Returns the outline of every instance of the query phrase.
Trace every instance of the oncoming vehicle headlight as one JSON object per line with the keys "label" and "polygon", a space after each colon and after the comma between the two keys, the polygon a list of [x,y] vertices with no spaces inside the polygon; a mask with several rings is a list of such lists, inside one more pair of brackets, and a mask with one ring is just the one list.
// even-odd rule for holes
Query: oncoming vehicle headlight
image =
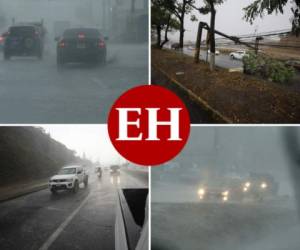
{"label": "oncoming vehicle headlight", "polygon": [[205,189],[201,188],[198,190],[198,192],[199,196],[203,196],[205,193]]}
{"label": "oncoming vehicle headlight", "polygon": [[228,201],[228,196],[223,196],[222,200],[225,202]]}
{"label": "oncoming vehicle headlight", "polygon": [[246,188],[248,188],[252,185],[251,184],[250,182],[246,182],[245,185]]}
{"label": "oncoming vehicle headlight", "polygon": [[222,195],[224,196],[228,196],[229,195],[229,191],[227,190],[223,192]]}
{"label": "oncoming vehicle headlight", "polygon": [[262,183],[261,184],[261,188],[263,189],[267,188],[267,184],[264,182]]}
{"label": "oncoming vehicle headlight", "polygon": [[246,188],[245,186],[243,189],[243,192],[247,192],[248,190],[247,186]]}

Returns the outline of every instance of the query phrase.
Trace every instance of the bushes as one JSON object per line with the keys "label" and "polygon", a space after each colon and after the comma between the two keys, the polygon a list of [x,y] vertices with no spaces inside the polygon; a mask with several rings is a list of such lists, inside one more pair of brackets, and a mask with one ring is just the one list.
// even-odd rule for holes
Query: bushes
{"label": "bushes", "polygon": [[244,73],[258,76],[269,80],[274,82],[281,83],[288,83],[290,79],[294,76],[295,73],[293,68],[285,65],[284,63],[280,61],[260,54],[258,55],[252,52],[251,51],[248,55],[243,58],[244,68]]}

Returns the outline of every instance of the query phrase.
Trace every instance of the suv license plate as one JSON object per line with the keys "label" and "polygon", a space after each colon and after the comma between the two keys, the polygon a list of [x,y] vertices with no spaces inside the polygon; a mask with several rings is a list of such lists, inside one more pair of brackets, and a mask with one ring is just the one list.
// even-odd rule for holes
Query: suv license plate
{"label": "suv license plate", "polygon": [[79,43],[78,45],[77,43],[77,48],[80,49],[85,49],[86,47],[87,46],[83,43]]}

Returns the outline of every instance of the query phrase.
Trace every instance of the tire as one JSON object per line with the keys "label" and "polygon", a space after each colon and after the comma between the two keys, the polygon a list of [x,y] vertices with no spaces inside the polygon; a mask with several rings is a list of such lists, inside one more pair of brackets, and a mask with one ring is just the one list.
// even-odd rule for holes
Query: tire
{"label": "tire", "polygon": [[235,59],[234,55],[231,55],[230,57],[233,61]]}
{"label": "tire", "polygon": [[10,56],[8,52],[4,51],[4,60],[6,61],[10,60]]}
{"label": "tire", "polygon": [[57,56],[57,66],[58,70],[62,70],[64,66],[64,62],[62,58],[59,56]]}
{"label": "tire", "polygon": [[87,188],[88,184],[88,178],[86,178],[86,180],[84,182],[84,187]]}
{"label": "tire", "polygon": [[55,189],[51,188],[51,190],[50,190],[53,195],[57,194],[57,191]]}
{"label": "tire", "polygon": [[77,180],[76,180],[74,184],[73,190],[72,188],[73,193],[77,193],[79,189],[79,184]]}
{"label": "tire", "polygon": [[43,52],[41,51],[39,51],[37,55],[37,58],[40,60],[44,59],[43,58]]}

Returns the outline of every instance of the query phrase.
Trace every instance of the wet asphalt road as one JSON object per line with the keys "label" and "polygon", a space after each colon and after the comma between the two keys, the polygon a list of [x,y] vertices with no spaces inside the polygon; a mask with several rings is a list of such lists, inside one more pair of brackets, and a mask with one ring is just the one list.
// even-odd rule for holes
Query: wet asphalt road
{"label": "wet asphalt road", "polygon": [[300,239],[299,240],[300,224],[295,209],[287,208],[281,205],[276,206],[265,204],[204,203],[152,203],[151,210],[152,236],[152,250],[179,250],[183,249],[188,250],[202,249],[209,250],[284,250],[295,250],[299,249]]}
{"label": "wet asphalt road", "polygon": [[70,64],[62,71],[58,71],[56,64],[56,53],[53,45],[47,47],[42,61],[32,58],[13,58],[7,62],[3,60],[1,52],[0,57],[0,123],[34,123],[38,124],[47,123],[106,123],[107,119],[107,115],[113,103],[124,91],[137,85],[148,83],[148,45],[146,44],[108,44],[107,65],[95,67],[96,66],[81,64]]}
{"label": "wet asphalt road", "polygon": [[106,170],[102,179],[100,181],[94,174],[90,174],[90,179],[88,188],[81,187],[78,193],[74,194],[67,192],[61,192],[57,195],[52,196],[48,190],[44,190],[9,201],[4,203],[0,203],[0,249],[11,250],[59,249],[89,249],[114,250],[114,229],[117,193],[117,188],[134,188],[147,187],[149,183],[145,183],[145,178],[131,175],[125,172],[121,172],[119,185],[111,180],[110,175]]}

